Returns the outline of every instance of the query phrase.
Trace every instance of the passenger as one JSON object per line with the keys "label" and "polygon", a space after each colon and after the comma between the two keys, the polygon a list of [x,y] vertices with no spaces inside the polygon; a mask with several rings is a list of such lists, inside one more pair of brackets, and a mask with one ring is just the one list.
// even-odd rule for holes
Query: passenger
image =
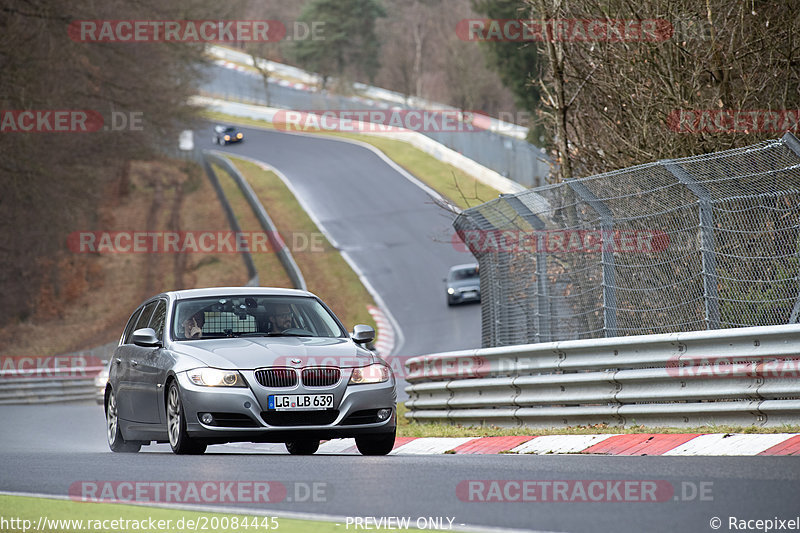
{"label": "passenger", "polygon": [[204,311],[199,311],[187,319],[182,323],[185,338],[190,339],[198,339],[202,337],[202,331],[205,321],[205,315]]}

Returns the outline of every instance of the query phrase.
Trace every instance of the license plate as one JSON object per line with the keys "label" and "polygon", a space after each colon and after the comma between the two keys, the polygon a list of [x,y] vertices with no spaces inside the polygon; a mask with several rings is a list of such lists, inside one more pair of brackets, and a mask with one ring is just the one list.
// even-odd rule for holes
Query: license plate
{"label": "license plate", "polygon": [[333,409],[334,394],[319,394],[315,395],[268,395],[268,409],[277,411],[298,410],[318,410]]}
{"label": "license plate", "polygon": [[472,298],[477,297],[477,292],[475,291],[467,291],[469,292],[464,292],[462,295],[462,297],[467,298]]}

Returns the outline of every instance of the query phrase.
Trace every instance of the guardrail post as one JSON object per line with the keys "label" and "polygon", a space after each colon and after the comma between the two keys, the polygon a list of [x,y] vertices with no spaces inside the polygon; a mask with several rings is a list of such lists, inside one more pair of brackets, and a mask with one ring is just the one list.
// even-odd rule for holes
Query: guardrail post
{"label": "guardrail post", "polygon": [[548,342],[552,340],[551,329],[551,315],[548,295],[547,276],[547,258],[544,233],[543,231],[546,227],[545,223],[528,208],[518,197],[509,195],[502,195],[506,202],[534,229],[536,238],[536,263],[537,285],[537,309],[536,313],[537,323],[536,342]]}
{"label": "guardrail post", "polygon": [[717,280],[713,214],[712,200],[709,191],[681,166],[672,160],[667,160],[660,162],[678,181],[686,186],[699,200],[699,219],[701,235],[701,247],[704,290],[705,313],[706,329],[718,329],[720,325],[719,300]]}
{"label": "guardrail post", "polygon": [[606,239],[613,230],[614,224],[613,215],[610,209],[578,179],[565,180],[569,187],[601,217],[601,225],[603,236],[603,243],[601,255],[603,297],[604,337],[613,337],[617,335],[617,325],[616,276],[614,253],[606,244]]}

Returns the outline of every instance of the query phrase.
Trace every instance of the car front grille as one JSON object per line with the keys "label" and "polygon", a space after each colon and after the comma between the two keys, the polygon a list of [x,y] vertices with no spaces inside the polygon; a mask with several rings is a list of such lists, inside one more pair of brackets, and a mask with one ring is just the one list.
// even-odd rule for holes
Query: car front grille
{"label": "car front grille", "polygon": [[295,369],[289,368],[272,368],[270,369],[264,369],[256,370],[255,375],[256,379],[262,386],[272,388],[280,388],[293,387],[298,384],[298,377]]}
{"label": "car front grille", "polygon": [[310,387],[327,387],[335,385],[339,381],[341,373],[339,368],[328,368],[323,367],[319,368],[307,368],[302,371],[302,380],[304,385]]}
{"label": "car front grille", "polygon": [[268,425],[275,426],[300,426],[323,425],[328,425],[334,422],[339,414],[339,410],[329,409],[330,410],[312,411],[262,411],[261,416]]}

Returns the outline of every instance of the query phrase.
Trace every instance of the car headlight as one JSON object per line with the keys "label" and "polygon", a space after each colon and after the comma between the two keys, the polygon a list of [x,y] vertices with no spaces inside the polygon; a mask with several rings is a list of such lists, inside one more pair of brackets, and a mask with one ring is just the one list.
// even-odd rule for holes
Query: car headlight
{"label": "car headlight", "polygon": [[377,363],[364,367],[354,368],[349,381],[349,384],[365,384],[387,382],[391,375],[391,371],[389,367],[383,364]]}
{"label": "car headlight", "polygon": [[235,371],[223,370],[212,368],[200,368],[187,372],[188,376],[191,382],[196,385],[218,387],[246,387],[244,380],[239,373]]}
{"label": "car headlight", "polygon": [[230,140],[230,136],[229,135],[225,135],[224,138],[226,141],[229,140]]}
{"label": "car headlight", "polygon": [[454,294],[455,290],[451,287],[447,289],[448,294]]}
{"label": "car headlight", "polygon": [[237,136],[238,139],[242,139],[243,138],[243,134],[242,133],[238,133]]}

